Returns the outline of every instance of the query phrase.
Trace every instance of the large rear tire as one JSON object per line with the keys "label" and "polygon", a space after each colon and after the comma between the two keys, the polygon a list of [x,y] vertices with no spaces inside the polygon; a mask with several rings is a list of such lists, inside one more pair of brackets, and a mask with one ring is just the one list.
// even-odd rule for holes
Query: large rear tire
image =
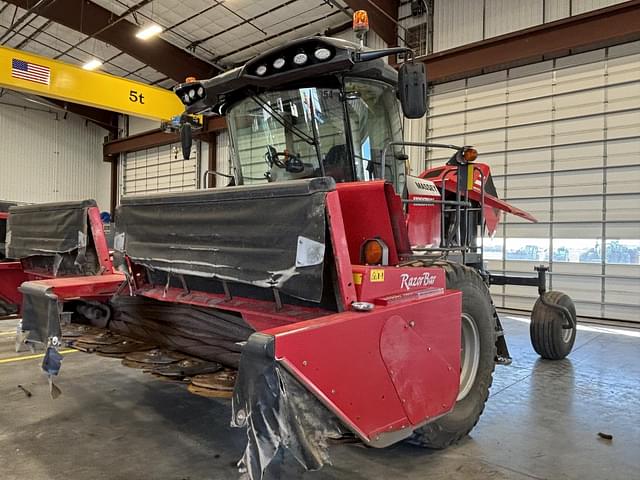
{"label": "large rear tire", "polygon": [[568,295],[558,291],[549,291],[544,293],[546,301],[552,304],[559,305],[569,310],[573,320],[574,327],[569,329],[562,328],[567,322],[561,311],[544,304],[540,298],[535,303],[531,314],[530,335],[532,344],[536,352],[543,358],[551,360],[559,360],[564,358],[572,351],[576,336],[576,311],[574,303]]}
{"label": "large rear tire", "polygon": [[458,264],[446,262],[437,266],[442,266],[446,272],[447,288],[460,290],[462,294],[462,310],[461,379],[460,390],[457,402],[452,411],[439,419],[416,430],[409,441],[420,446],[437,449],[443,449],[465,437],[477,423],[487,400],[495,366],[496,346],[496,329],[491,299],[488,288],[480,275],[474,269]]}

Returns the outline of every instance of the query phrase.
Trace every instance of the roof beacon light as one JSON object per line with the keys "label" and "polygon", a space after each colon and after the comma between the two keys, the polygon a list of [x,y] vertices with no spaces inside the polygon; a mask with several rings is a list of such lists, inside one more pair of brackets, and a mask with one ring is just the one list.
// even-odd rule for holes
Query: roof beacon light
{"label": "roof beacon light", "polygon": [[281,57],[274,60],[273,65],[274,68],[276,69],[280,69],[284,67],[285,63],[285,59]]}
{"label": "roof beacon light", "polygon": [[475,161],[478,155],[478,151],[472,148],[468,148],[464,150],[463,156],[465,161],[467,162],[471,162]]}
{"label": "roof beacon light", "polygon": [[308,60],[308,56],[305,52],[301,51],[294,56],[293,59],[294,64],[300,66],[305,64]]}
{"label": "roof beacon light", "polygon": [[150,24],[143,27],[136,33],[136,37],[143,40],[147,40],[161,33],[163,29],[160,25],[154,24]]}
{"label": "roof beacon light", "polygon": [[267,66],[265,65],[261,65],[256,68],[255,73],[259,76],[264,76],[267,72]]}
{"label": "roof beacon light", "polygon": [[331,51],[327,48],[321,47],[315,50],[314,55],[316,59],[320,61],[324,61],[328,59],[331,55]]}
{"label": "roof beacon light", "polygon": [[356,10],[353,15],[353,22],[352,26],[353,30],[356,34],[363,34],[369,31],[369,22],[368,15],[366,10]]}

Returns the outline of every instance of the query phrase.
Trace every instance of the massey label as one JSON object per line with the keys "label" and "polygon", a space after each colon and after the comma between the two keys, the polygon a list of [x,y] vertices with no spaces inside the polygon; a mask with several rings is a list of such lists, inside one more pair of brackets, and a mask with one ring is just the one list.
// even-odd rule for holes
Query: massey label
{"label": "massey label", "polygon": [[386,272],[382,269],[374,269],[370,271],[370,281],[373,282],[384,282],[384,272]]}
{"label": "massey label", "polygon": [[436,276],[428,272],[424,272],[423,274],[417,275],[411,275],[407,273],[401,274],[400,278],[401,284],[401,288],[407,290],[418,287],[426,287],[434,285],[436,280]]}
{"label": "massey label", "polygon": [[422,179],[421,178],[408,176],[407,179],[407,185],[408,193],[413,196],[416,195],[428,195],[432,197],[440,197],[440,193],[438,189],[434,183],[428,180]]}

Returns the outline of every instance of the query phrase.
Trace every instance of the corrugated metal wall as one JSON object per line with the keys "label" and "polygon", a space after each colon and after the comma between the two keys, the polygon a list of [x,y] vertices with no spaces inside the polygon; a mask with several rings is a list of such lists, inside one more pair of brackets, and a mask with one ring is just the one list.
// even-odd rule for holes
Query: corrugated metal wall
{"label": "corrugated metal wall", "polygon": [[[441,51],[552,21],[624,2],[626,0],[433,0],[433,52]],[[410,1],[401,1],[399,9],[399,22],[402,27],[409,28],[428,22],[426,15],[411,17]],[[406,32],[400,29],[399,33],[401,46]]]}
{"label": "corrugated metal wall", "polygon": [[[551,286],[573,296],[580,315],[640,322],[640,144],[640,41],[434,86],[430,99],[427,138],[432,142],[475,145],[481,153],[480,160],[491,166],[499,196],[536,216],[540,223],[532,224],[512,216],[506,216],[495,238],[486,242],[485,256],[492,272],[531,273],[535,264],[549,263],[552,269]],[[492,287],[496,304],[501,307],[530,309],[535,299],[535,289],[514,286]],[[429,155],[433,165],[446,161],[446,152],[434,149]],[[423,167],[414,161],[415,172]]]}
{"label": "corrugated metal wall", "polygon": [[0,199],[34,203],[94,198],[102,209],[108,210],[110,203],[110,164],[103,161],[102,144],[107,131],[70,113],[65,120],[62,113],[47,111],[46,107],[21,100],[11,93],[0,98],[0,144],[2,148],[0,155]]}

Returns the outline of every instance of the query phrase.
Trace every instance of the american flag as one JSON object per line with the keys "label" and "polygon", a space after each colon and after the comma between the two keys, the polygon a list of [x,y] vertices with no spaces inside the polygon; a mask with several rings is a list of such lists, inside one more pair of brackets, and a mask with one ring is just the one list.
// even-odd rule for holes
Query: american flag
{"label": "american flag", "polygon": [[48,85],[50,84],[50,68],[25,61],[20,59],[12,58],[12,77],[18,78],[43,84]]}

